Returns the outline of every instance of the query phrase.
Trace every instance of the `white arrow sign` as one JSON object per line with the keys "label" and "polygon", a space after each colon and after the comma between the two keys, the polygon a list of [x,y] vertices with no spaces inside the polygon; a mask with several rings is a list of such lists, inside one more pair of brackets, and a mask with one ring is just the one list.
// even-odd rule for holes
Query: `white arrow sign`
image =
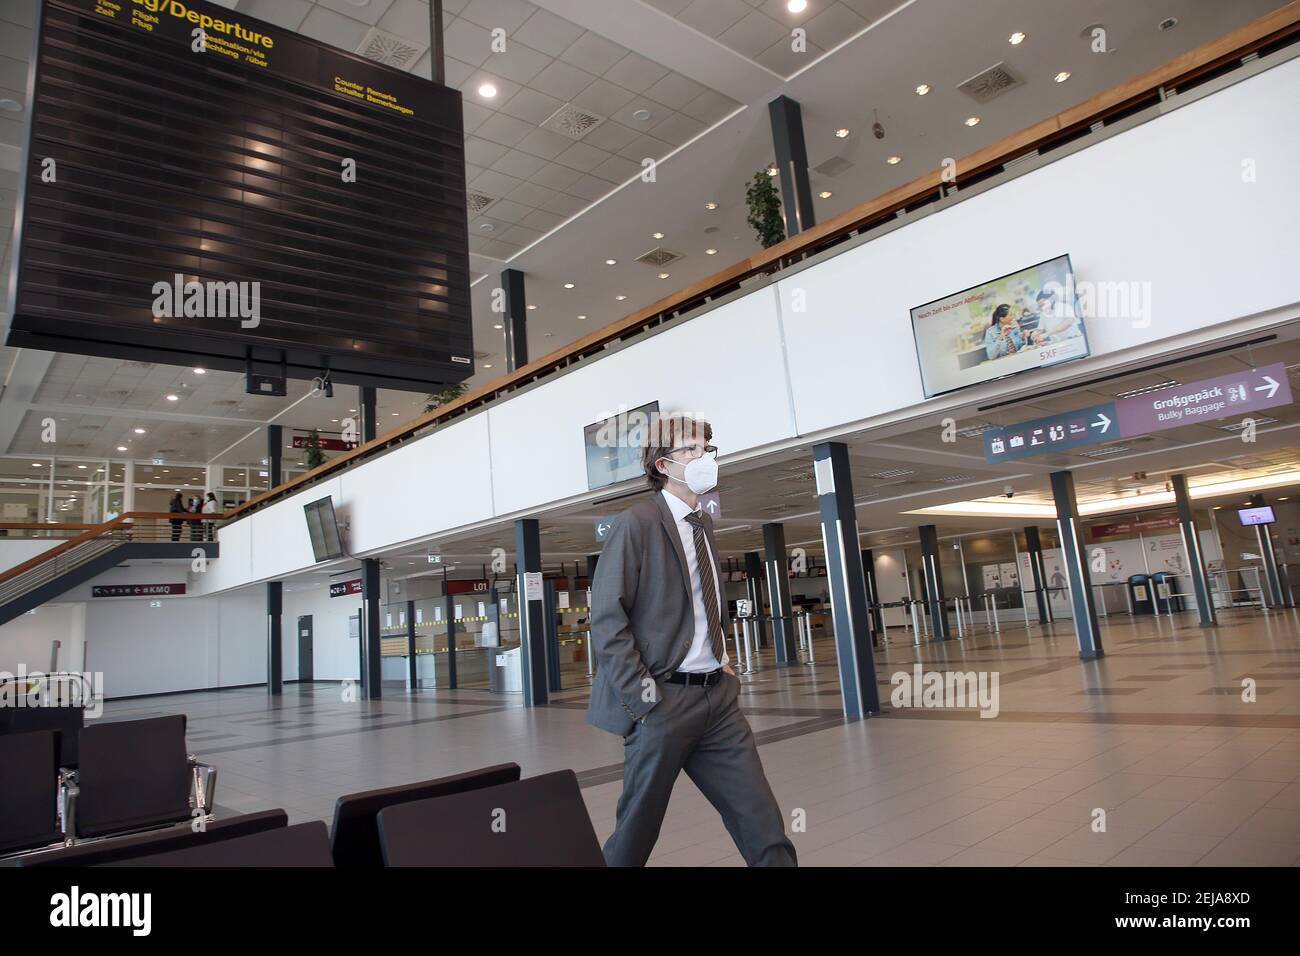
{"label": "white arrow sign", "polygon": [[1105,434],[1112,423],[1112,420],[1103,413],[1098,412],[1098,421],[1091,423],[1091,427],[1097,428],[1101,428],[1101,434]]}
{"label": "white arrow sign", "polygon": [[1268,375],[1264,375],[1265,385],[1257,386],[1253,389],[1256,391],[1267,391],[1266,398],[1270,399],[1274,397],[1280,387],[1280,383]]}

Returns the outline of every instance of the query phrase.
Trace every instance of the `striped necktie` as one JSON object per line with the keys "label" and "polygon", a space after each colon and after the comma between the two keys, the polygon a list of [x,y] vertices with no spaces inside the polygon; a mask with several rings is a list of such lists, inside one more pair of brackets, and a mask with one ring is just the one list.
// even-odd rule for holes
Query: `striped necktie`
{"label": "striped necktie", "polygon": [[691,512],[685,516],[685,520],[692,525],[695,550],[703,600],[705,607],[711,649],[716,661],[720,664],[723,660],[724,648],[718,600],[712,562],[705,535],[702,515],[698,512]]}

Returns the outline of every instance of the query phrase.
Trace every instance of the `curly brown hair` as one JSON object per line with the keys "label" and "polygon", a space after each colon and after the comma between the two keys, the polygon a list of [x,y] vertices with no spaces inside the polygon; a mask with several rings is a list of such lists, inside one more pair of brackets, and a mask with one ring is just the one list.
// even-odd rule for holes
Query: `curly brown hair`
{"label": "curly brown hair", "polygon": [[668,414],[660,416],[650,427],[642,459],[647,482],[654,491],[661,491],[667,480],[666,476],[657,469],[657,462],[688,440],[702,436],[705,442],[711,441],[713,434],[712,426],[708,421],[683,414]]}

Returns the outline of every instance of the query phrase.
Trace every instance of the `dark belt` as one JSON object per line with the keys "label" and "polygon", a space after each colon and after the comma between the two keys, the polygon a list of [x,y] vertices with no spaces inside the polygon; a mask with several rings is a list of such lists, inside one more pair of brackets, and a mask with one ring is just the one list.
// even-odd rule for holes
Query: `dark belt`
{"label": "dark belt", "polygon": [[662,679],[666,682],[676,684],[709,686],[719,683],[726,672],[720,668],[710,672],[671,672]]}

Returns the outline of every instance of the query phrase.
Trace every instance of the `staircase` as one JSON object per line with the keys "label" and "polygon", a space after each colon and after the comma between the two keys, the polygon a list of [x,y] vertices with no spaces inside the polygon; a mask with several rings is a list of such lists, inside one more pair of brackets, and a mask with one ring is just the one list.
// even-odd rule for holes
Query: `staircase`
{"label": "staircase", "polygon": [[[216,524],[224,515],[193,516],[185,514],[131,512],[92,528],[0,574],[0,625],[56,598],[69,590],[130,559],[191,558],[195,549],[200,549],[209,560],[219,554],[216,542],[196,540],[191,533],[203,536],[203,524]],[[41,531],[57,530],[58,525],[33,525]],[[177,519],[186,523],[179,531],[170,525]]]}

